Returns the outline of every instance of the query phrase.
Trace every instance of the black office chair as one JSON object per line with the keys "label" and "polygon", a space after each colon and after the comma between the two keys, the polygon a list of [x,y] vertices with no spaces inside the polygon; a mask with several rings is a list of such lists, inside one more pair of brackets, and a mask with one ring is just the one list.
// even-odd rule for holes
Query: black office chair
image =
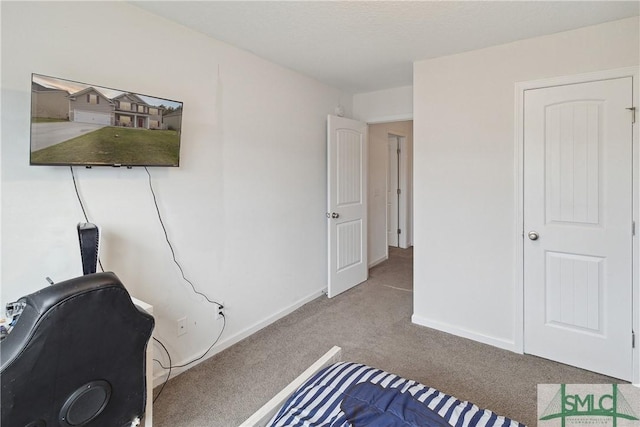
{"label": "black office chair", "polygon": [[135,306],[120,280],[112,273],[97,273],[83,276],[53,285],[22,298],[17,302],[22,311],[10,334],[0,342],[1,425],[8,427],[120,427],[133,425],[144,415],[146,398],[146,348],[154,326],[154,318]]}

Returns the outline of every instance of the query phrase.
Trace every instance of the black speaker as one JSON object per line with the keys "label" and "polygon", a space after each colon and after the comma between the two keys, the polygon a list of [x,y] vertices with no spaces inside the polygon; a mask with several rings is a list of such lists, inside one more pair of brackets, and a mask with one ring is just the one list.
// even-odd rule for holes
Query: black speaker
{"label": "black speaker", "polygon": [[62,427],[80,427],[85,425],[99,415],[108,404],[111,394],[111,386],[107,381],[101,380],[97,380],[84,385],[69,395],[61,409],[59,417],[59,422]]}
{"label": "black speaker", "polygon": [[84,275],[96,273],[97,269],[99,242],[99,231],[97,225],[90,223],[78,223],[77,227],[82,261],[83,273]]}

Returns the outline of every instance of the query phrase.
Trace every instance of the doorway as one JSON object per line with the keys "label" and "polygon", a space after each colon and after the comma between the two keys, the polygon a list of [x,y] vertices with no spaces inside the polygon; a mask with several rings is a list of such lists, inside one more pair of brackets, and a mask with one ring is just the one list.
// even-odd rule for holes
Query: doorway
{"label": "doorway", "polygon": [[407,151],[407,137],[390,134],[388,136],[388,158],[387,181],[387,246],[405,249],[409,247],[407,235],[408,223],[408,216],[406,199],[408,195],[407,168],[407,160],[402,151]]}
{"label": "doorway", "polygon": [[412,246],[412,189],[411,185],[412,167],[412,147],[413,121],[406,121],[369,124],[368,128],[369,138],[369,184],[368,225],[369,242],[368,246],[369,260],[369,268],[389,258],[389,247],[406,249]]}
{"label": "doorway", "polygon": [[395,135],[389,135],[388,140],[388,161],[387,188],[387,238],[389,247],[399,247],[399,237],[401,230],[399,221],[400,217],[399,212],[401,190],[399,181],[400,163],[400,137]]}

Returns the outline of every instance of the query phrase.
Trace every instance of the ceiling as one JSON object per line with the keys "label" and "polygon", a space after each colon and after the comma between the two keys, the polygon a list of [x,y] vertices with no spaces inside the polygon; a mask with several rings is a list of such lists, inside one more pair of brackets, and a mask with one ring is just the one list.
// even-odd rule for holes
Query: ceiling
{"label": "ceiling", "polygon": [[136,6],[225,42],[254,53],[261,57],[351,93],[361,93],[412,84],[413,61],[448,55],[639,15],[640,2],[636,1],[331,1],[129,1]]}

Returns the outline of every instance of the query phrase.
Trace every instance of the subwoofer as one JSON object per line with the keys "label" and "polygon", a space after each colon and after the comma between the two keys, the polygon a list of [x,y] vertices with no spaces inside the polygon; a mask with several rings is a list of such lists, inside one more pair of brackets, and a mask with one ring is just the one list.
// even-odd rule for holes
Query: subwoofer
{"label": "subwoofer", "polygon": [[87,424],[101,413],[108,404],[111,394],[111,386],[107,381],[101,380],[97,380],[84,385],[73,392],[67,399],[61,409],[59,417],[61,427],[81,427]]}

